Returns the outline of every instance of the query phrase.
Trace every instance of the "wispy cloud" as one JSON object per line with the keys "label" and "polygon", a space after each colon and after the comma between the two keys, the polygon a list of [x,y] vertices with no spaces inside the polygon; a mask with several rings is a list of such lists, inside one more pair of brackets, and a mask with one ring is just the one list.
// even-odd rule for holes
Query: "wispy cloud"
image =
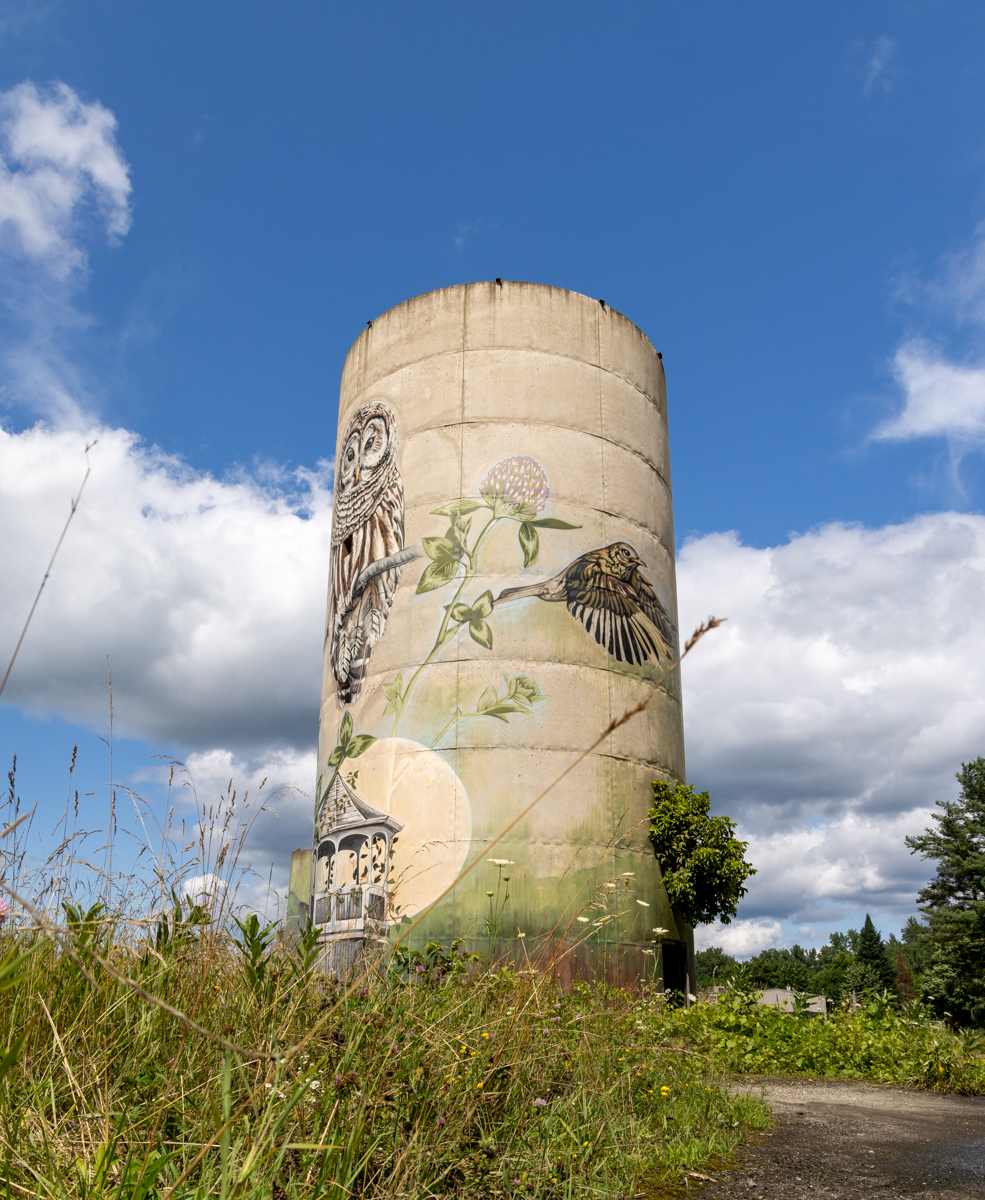
{"label": "wispy cloud", "polygon": [[457,252],[461,253],[476,234],[481,233],[498,228],[496,224],[481,219],[468,223],[460,223],[452,241]]}
{"label": "wispy cloud", "polygon": [[76,306],[77,292],[86,280],[88,262],[87,243],[96,234],[118,243],[131,224],[129,169],[115,138],[116,118],[98,102],[86,103],[63,82],[42,90],[27,81],[0,94],[0,355],[5,370],[0,398],[8,408],[17,407],[61,424],[84,425],[91,402],[69,343],[91,324]]}
{"label": "wispy cloud", "polygon": [[892,91],[898,71],[897,42],[892,36],[881,35],[867,49],[867,61],[863,86],[863,94],[868,97],[878,92],[887,94]]}
{"label": "wispy cloud", "polygon": [[[928,323],[935,322],[936,336],[911,335],[902,342],[892,360],[891,371],[901,391],[902,405],[895,414],[880,423],[870,435],[874,441],[907,441],[929,437],[948,441],[955,472],[965,452],[985,446],[985,225],[980,225],[968,247],[944,258],[932,279],[925,281],[909,276],[900,281],[899,294]],[[960,334],[964,352],[960,357],[948,351],[948,344]]]}

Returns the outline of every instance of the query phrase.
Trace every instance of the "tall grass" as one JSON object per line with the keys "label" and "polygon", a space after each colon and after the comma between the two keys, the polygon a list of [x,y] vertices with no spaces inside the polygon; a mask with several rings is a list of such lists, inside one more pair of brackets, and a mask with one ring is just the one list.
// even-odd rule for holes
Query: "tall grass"
{"label": "tall grass", "polygon": [[[0,939],[4,960],[34,949],[0,999],[0,1049],[22,1042],[19,1057],[0,1083],[0,1156],[7,1194],[52,1197],[235,1197],[552,1196],[635,1194],[675,1172],[724,1155],[768,1118],[757,1102],[732,1095],[701,1058],[666,1046],[642,1017],[653,999],[584,983],[566,996],[541,973],[491,968],[434,948],[408,969],[382,962],[349,989],[318,972],[312,939],[279,949],[256,919],[243,921],[237,941],[202,922],[204,913],[183,903],[151,928],[97,915],[70,918],[71,953],[36,932],[6,932]],[[150,996],[187,1015],[198,1029],[146,997]]]}
{"label": "tall grass", "polygon": [[[11,825],[0,837],[0,888],[18,898],[0,930],[0,1195],[129,1200],[254,1197],[603,1196],[645,1193],[660,1181],[724,1155],[769,1118],[759,1102],[732,1095],[702,1058],[662,1044],[643,1018],[661,998],[584,984],[564,996],[548,971],[501,963],[453,948],[401,951],[363,962],[344,984],[323,973],[314,935],[293,939],[240,904],[241,851],[263,801],[237,797],[231,786],[217,804],[198,803],[188,826],[175,821],[170,797],[163,829],[154,827],[151,810],[134,796],[142,853],[128,873],[109,874],[111,838],[78,827],[73,791],[47,859],[30,870],[23,843],[25,828],[12,781],[5,802]],[[189,782],[172,763],[169,788]]]}

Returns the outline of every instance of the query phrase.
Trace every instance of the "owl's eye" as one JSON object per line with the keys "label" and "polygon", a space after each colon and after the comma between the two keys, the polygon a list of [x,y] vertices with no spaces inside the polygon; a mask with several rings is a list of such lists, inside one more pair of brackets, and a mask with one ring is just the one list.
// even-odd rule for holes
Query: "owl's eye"
{"label": "owl's eye", "polygon": [[385,424],[381,418],[374,418],[368,424],[362,438],[360,458],[363,467],[371,469],[379,465],[388,445],[388,434]]}
{"label": "owl's eye", "polygon": [[339,475],[339,483],[342,488],[346,488],[352,482],[355,471],[359,448],[358,437],[352,436],[349,440],[341,456]]}

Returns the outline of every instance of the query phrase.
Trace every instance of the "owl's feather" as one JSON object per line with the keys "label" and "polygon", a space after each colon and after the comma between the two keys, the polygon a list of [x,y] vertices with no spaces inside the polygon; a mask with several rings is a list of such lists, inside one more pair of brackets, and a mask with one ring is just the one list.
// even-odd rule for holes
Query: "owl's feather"
{"label": "owl's feather", "polygon": [[351,420],[342,440],[343,447],[370,419],[385,420],[389,438],[386,453],[374,467],[362,467],[346,487],[337,481],[332,534],[330,595],[326,634],[330,641],[329,653],[340,708],[359,697],[373,648],[383,636],[399,578],[400,567],[383,570],[360,582],[363,572],[374,563],[387,558],[403,549],[404,498],[402,484],[395,458],[397,435],[395,416],[386,403],[377,399],[364,407]]}

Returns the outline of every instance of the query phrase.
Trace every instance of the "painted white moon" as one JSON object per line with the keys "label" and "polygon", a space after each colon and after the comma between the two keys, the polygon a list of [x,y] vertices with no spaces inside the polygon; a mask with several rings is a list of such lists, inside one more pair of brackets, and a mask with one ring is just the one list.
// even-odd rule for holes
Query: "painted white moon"
{"label": "painted white moon", "polygon": [[438,897],[455,880],[465,861],[471,840],[472,818],[470,802],[461,780],[441,756],[420,743],[404,738],[380,738],[353,763],[359,770],[358,790],[371,804],[404,823],[393,847],[391,903],[400,916],[413,916]]}

